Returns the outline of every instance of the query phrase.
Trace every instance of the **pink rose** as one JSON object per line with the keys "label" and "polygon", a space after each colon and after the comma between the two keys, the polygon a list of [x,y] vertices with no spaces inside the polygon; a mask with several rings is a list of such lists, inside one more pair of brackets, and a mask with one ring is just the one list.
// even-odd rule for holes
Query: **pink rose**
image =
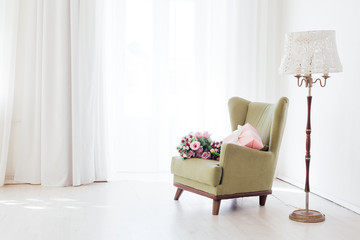
{"label": "pink rose", "polygon": [[195,155],[195,153],[194,152],[190,150],[188,153],[187,157],[190,158],[194,157]]}
{"label": "pink rose", "polygon": [[196,152],[196,157],[201,158],[203,151],[203,147],[200,147]]}
{"label": "pink rose", "polygon": [[199,149],[200,147],[200,142],[196,141],[195,141],[190,144],[190,148],[195,151]]}
{"label": "pink rose", "polygon": [[206,130],[203,134],[203,137],[207,139],[211,136],[210,135]]}
{"label": "pink rose", "polygon": [[196,132],[195,134],[195,138],[198,139],[202,137],[202,136],[201,132]]}
{"label": "pink rose", "polygon": [[211,154],[208,152],[204,152],[201,157],[205,159],[206,159],[210,158]]}

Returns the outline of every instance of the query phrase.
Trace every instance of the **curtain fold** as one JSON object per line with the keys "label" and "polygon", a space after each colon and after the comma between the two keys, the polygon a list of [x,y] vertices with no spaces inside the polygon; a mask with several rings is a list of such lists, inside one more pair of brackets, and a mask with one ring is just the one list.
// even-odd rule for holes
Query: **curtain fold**
{"label": "curtain fold", "polygon": [[13,108],[14,84],[16,53],[17,31],[19,11],[19,2],[16,0],[12,1],[0,0],[0,77],[0,152],[0,186],[4,185],[6,174],[7,160],[8,158],[10,142],[11,128]]}
{"label": "curtain fold", "polygon": [[62,186],[77,185],[106,180],[106,154],[105,145],[99,144],[106,135],[98,133],[105,132],[106,116],[100,111],[103,100],[101,65],[97,60],[101,57],[100,51],[101,41],[97,40],[100,29],[96,19],[102,17],[102,8],[97,8],[97,0],[83,1],[79,0],[65,1],[59,0],[53,1],[31,0],[20,1],[18,7],[19,11],[17,33],[15,72],[14,77],[5,78],[7,82],[15,85],[13,109],[9,149],[7,175],[17,182],[40,184],[47,186]]}

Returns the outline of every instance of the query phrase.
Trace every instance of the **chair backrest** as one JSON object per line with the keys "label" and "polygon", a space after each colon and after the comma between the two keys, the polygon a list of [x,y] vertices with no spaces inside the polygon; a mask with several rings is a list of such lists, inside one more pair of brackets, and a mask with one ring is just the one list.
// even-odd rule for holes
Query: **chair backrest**
{"label": "chair backrest", "polygon": [[228,102],[232,131],[236,130],[238,125],[243,125],[249,123],[256,128],[260,135],[264,145],[269,145],[269,151],[273,152],[277,155],[280,147],[283,131],[285,126],[288,104],[289,100],[285,97],[280,98],[277,104],[272,104],[257,102],[251,102],[241,98],[237,97],[233,97]]}

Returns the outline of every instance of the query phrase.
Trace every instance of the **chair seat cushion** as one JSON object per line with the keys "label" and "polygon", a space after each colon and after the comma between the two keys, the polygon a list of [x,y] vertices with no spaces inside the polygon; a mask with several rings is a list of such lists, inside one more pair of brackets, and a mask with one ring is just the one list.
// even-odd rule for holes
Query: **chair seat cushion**
{"label": "chair seat cushion", "polygon": [[178,156],[172,158],[171,168],[171,172],[175,175],[190,179],[201,183],[209,185],[214,187],[220,184],[221,179],[222,175],[222,169],[219,165],[219,162],[215,160],[202,159],[198,158],[183,159],[183,158]]}

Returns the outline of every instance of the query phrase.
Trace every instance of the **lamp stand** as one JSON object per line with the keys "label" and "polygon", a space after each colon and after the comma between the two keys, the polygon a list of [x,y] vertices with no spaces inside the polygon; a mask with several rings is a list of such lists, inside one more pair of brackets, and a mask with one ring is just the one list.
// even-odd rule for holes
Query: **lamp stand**
{"label": "lamp stand", "polygon": [[[322,222],[326,219],[324,215],[318,211],[309,209],[309,195],[310,191],[309,176],[310,161],[311,155],[310,156],[311,134],[311,101],[312,103],[311,89],[312,85],[318,81],[320,81],[321,87],[325,87],[326,84],[326,79],[330,77],[326,74],[322,77],[325,79],[325,83],[323,85],[320,79],[316,79],[314,83],[311,74],[303,76],[299,75],[294,76],[298,79],[298,86],[301,87],[304,81],[307,88],[308,86],[307,107],[307,111],[308,109],[307,115],[306,138],[306,153],[305,157],[306,169],[306,180],[305,184],[306,202],[306,208],[304,209],[296,210],[288,216],[289,218],[294,221],[306,223],[313,223]],[[299,81],[302,76],[301,84]]]}

